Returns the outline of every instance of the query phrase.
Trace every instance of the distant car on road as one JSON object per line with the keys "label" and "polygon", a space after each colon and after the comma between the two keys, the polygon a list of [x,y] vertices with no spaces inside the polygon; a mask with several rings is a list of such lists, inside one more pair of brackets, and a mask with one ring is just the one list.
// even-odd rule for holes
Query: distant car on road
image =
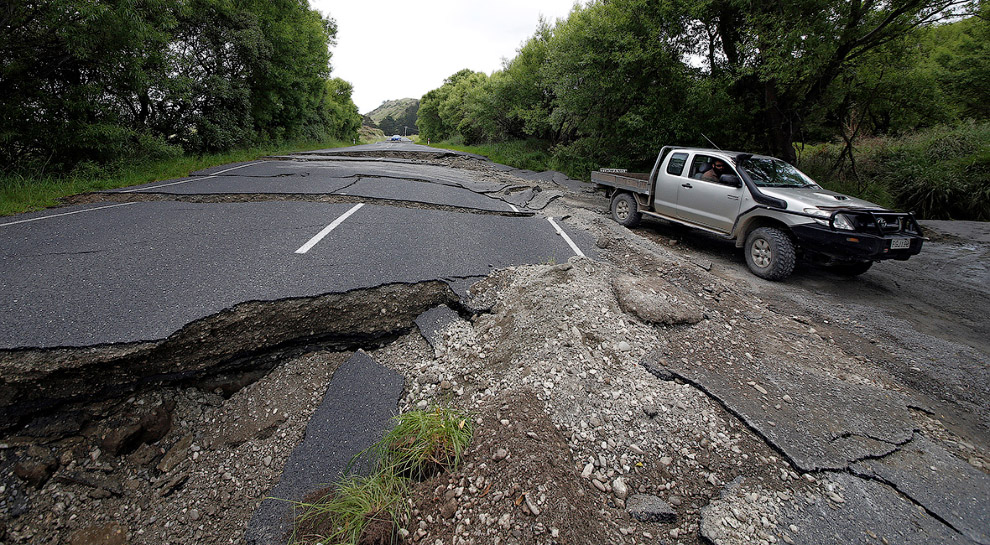
{"label": "distant car on road", "polygon": [[389,141],[401,141],[402,139],[403,138],[399,135],[394,135],[390,137]]}

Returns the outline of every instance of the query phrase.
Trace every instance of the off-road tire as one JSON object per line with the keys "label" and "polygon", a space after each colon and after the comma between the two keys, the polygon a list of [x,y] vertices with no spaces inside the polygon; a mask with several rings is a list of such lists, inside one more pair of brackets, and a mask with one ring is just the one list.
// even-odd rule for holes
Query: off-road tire
{"label": "off-road tire", "polygon": [[864,261],[862,262],[842,262],[833,264],[829,266],[829,270],[835,274],[850,277],[861,275],[869,270],[873,264],[873,261]]}
{"label": "off-road tire", "polygon": [[611,206],[611,215],[616,222],[627,227],[634,227],[640,223],[642,215],[638,210],[636,200],[630,193],[620,192],[615,195],[612,199]]}
{"label": "off-road tire", "polygon": [[795,245],[789,234],[784,230],[773,227],[760,227],[750,232],[746,239],[744,250],[746,262],[750,270],[759,277],[774,281],[781,280],[787,277],[793,272],[796,261]]}

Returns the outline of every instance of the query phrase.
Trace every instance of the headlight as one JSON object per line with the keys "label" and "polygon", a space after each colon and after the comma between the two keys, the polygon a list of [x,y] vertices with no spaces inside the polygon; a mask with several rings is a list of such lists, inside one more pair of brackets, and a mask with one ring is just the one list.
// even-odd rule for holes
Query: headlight
{"label": "headlight", "polygon": [[[825,226],[829,226],[829,220],[833,214],[818,208],[805,208],[804,212],[813,216],[816,222]],[[855,227],[849,217],[843,214],[836,214],[832,224],[837,229],[855,231]]]}
{"label": "headlight", "polygon": [[843,214],[837,214],[834,218],[833,224],[837,229],[848,230],[856,230],[850,218]]}

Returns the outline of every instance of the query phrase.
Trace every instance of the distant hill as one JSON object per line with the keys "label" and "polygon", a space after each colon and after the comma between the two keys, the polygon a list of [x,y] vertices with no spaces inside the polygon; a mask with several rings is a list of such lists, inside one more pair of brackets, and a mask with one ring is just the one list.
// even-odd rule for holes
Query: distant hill
{"label": "distant hill", "polygon": [[388,100],[382,103],[379,107],[364,115],[372,119],[375,124],[380,124],[383,119],[389,115],[396,119],[402,116],[410,106],[415,105],[418,110],[419,100],[412,98],[404,98],[395,100]]}
{"label": "distant hill", "polygon": [[388,100],[374,110],[364,115],[364,124],[381,129],[386,135],[397,134],[405,135],[419,134],[416,125],[419,103],[419,99],[405,98],[396,100]]}

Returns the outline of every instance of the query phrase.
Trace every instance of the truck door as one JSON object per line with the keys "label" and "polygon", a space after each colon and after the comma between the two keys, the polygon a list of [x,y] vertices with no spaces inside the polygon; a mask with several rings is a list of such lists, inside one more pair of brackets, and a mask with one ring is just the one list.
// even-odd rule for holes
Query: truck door
{"label": "truck door", "polygon": [[656,174],[656,180],[653,197],[653,209],[658,213],[676,217],[676,206],[678,190],[682,174],[686,174],[687,152],[674,152],[667,157],[664,163]]}
{"label": "truck door", "polygon": [[725,165],[725,173],[739,176],[730,163],[722,158],[696,153],[693,157],[690,167],[678,186],[677,197],[676,216],[686,221],[711,228],[726,233],[730,232],[740,209],[744,189],[705,178],[705,172],[710,170],[715,163],[719,162]]}

